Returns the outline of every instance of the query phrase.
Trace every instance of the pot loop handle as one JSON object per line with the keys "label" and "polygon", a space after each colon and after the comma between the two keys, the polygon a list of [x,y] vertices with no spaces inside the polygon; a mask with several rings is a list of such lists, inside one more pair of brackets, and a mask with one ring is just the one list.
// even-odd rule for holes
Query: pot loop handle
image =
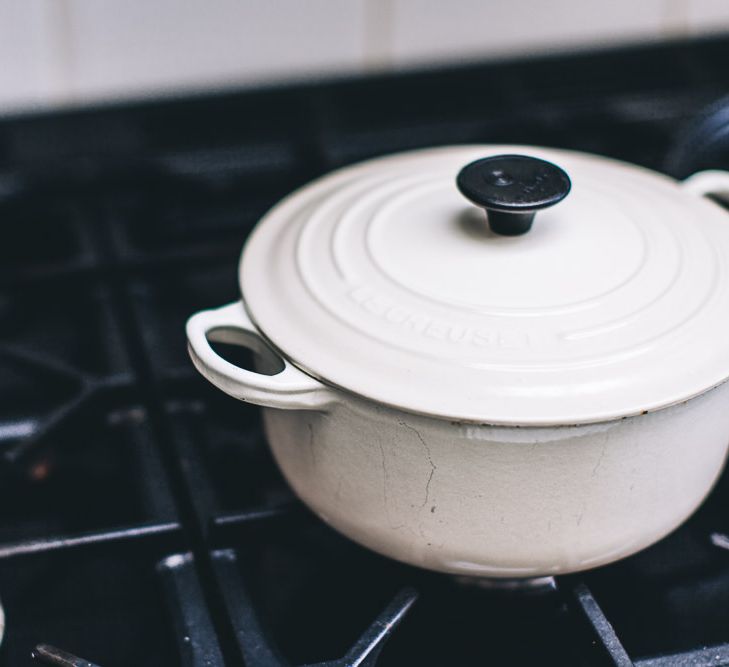
{"label": "pot loop handle", "polygon": [[195,366],[205,378],[228,395],[240,400],[262,406],[285,409],[319,410],[335,402],[336,392],[297,368],[285,359],[279,358],[282,368],[277,374],[269,375],[243,369],[224,359],[213,350],[209,340],[243,345],[259,352],[268,351],[269,355],[273,352],[262,337],[249,317],[242,302],[238,301],[216,309],[201,311],[189,318],[186,327],[189,353]]}
{"label": "pot loop handle", "polygon": [[729,206],[729,172],[721,170],[704,170],[696,173],[684,180],[682,184],[688,191],[701,196],[712,196],[718,199],[724,204]]}

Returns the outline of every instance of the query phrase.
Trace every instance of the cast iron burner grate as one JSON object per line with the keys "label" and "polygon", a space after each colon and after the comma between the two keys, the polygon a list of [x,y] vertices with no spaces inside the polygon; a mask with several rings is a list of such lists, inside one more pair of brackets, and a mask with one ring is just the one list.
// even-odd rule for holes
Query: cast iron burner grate
{"label": "cast iron burner grate", "polygon": [[[189,313],[237,298],[236,263],[240,247],[258,216],[287,191],[341,164],[400,149],[455,142],[524,142],[594,151],[678,174],[691,134],[666,163],[672,139],[690,117],[729,90],[729,38],[334,82],[4,120],[0,125],[0,528],[0,594],[7,618],[0,665],[53,665],[231,667],[459,665],[729,665],[729,479],[726,474],[695,518],[658,545],[621,563],[533,588],[489,587],[417,570],[379,557],[338,536],[304,509],[288,490],[267,451],[257,409],[227,399],[196,375],[187,357],[182,327]],[[693,153],[694,166],[729,166],[729,154],[714,150],[705,164]]]}

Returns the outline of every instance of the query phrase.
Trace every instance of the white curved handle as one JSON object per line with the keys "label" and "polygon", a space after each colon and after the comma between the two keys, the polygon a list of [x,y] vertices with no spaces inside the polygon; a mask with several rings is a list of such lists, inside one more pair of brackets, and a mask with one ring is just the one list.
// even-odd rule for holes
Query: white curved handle
{"label": "white curved handle", "polygon": [[683,186],[693,193],[703,196],[713,196],[729,204],[729,172],[720,170],[705,170],[692,175],[683,181]]}
{"label": "white curved handle", "polygon": [[198,312],[189,319],[186,326],[189,353],[196,368],[214,385],[232,397],[258,405],[277,408],[316,410],[331,404],[337,399],[335,391],[298,369],[286,360],[282,359],[283,369],[275,375],[268,375],[243,369],[225,360],[214,351],[209,343],[208,334],[215,341],[237,343],[243,333],[249,346],[258,351],[269,349],[245,311],[243,303],[239,301],[216,309]]}

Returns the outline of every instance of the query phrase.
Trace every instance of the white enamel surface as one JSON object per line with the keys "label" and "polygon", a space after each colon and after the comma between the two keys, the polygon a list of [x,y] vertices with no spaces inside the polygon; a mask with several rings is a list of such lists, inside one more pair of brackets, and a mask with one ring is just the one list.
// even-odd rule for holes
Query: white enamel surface
{"label": "white enamel surface", "polygon": [[[729,296],[729,217],[701,194],[729,192],[729,175],[712,172],[694,177],[683,185],[634,167],[574,153],[511,147],[463,147],[406,154],[354,167],[318,181],[287,198],[260,223],[241,259],[241,281],[247,308],[241,302],[192,316],[187,330],[193,362],[211,382],[233,397],[263,405],[268,438],[277,462],[296,493],[331,526],[373,550],[416,566],[471,576],[533,577],[588,569],[622,558],[657,541],[684,521],[704,499],[722,469],[729,441]],[[498,238],[487,232],[481,216],[456,193],[451,181],[461,165],[485,154],[522,151],[557,162],[573,176],[573,192],[561,205],[538,215],[534,230],[520,238]],[[207,338],[247,345],[262,354],[273,344],[283,356],[277,376],[237,368],[215,354]]]}
{"label": "white enamel surface", "polygon": [[[201,374],[214,385],[232,397],[264,406],[271,406],[284,409],[314,409],[324,407],[336,399],[335,392],[304,373],[284,359],[272,359],[267,347],[250,320],[241,302],[235,302],[219,308],[199,312],[189,318],[186,327],[189,353],[194,364]],[[272,375],[250,371],[237,367],[220,356],[212,349],[209,340],[246,346],[258,353],[260,361],[267,360]]]}
{"label": "white enamel surface", "polygon": [[264,410],[266,430],[277,462],[294,490],[324,520],[350,538],[389,557],[430,569],[473,576],[504,577],[529,577],[577,571],[609,563],[646,547],[670,532],[692,513],[714,484],[725,459],[729,437],[729,386],[728,382],[688,402],[653,413],[607,423],[568,427],[518,428],[471,425],[427,418],[348,398],[324,412]]}
{"label": "white enamel surface", "polygon": [[[713,203],[666,177],[626,164],[572,152],[511,146],[471,146],[423,150],[371,161],[327,176],[288,197],[263,219],[248,242],[241,261],[240,284],[252,320],[283,355],[316,377],[372,400],[412,412],[478,423],[536,425],[591,423],[658,409],[700,394],[729,377],[729,215]],[[573,182],[572,192],[560,205],[538,213],[533,230],[522,237],[497,237],[488,231],[482,212],[468,203],[455,188],[456,172],[471,160],[492,154],[517,152],[553,161],[567,171]]]}

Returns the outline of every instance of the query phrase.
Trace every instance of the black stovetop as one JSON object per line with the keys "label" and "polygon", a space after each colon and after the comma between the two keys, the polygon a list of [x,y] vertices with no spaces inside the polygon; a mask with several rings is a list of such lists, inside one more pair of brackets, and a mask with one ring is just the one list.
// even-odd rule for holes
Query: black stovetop
{"label": "black stovetop", "polygon": [[[37,644],[53,645],[103,667],[178,665],[190,666],[377,665],[729,665],[729,480],[726,474],[706,504],[685,526],[652,548],[622,562],[532,590],[495,590],[391,562],[340,538],[305,510],[287,489],[267,452],[256,409],[227,398],[198,377],[186,356],[183,327],[187,315],[237,298],[236,263],[241,244],[259,216],[283,194],[321,173],[368,156],[426,145],[472,142],[532,143],[598,152],[679,174],[682,165],[669,161],[669,148],[688,119],[729,90],[729,38],[478,66],[5,119],[0,124],[0,592],[7,619],[0,665],[25,666]],[[729,165],[715,155],[708,166]]]}

